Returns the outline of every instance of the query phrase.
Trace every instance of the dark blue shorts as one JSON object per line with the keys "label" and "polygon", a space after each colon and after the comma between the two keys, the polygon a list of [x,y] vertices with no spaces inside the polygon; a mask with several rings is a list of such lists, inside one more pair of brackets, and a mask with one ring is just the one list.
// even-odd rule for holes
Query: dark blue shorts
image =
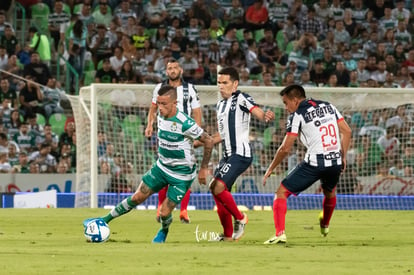
{"label": "dark blue shorts", "polygon": [[235,154],[229,157],[230,158],[225,158],[221,159],[214,172],[214,178],[224,183],[229,191],[230,191],[234,183],[239,176],[251,165],[253,158],[244,157]]}
{"label": "dark blue shorts", "polygon": [[322,189],[332,192],[338,183],[341,172],[341,165],[337,165],[329,167],[314,167],[303,161],[292,170],[292,171],[286,178],[281,181],[283,185],[287,190],[296,195],[310,187],[314,183],[318,180],[320,180],[322,184]]}

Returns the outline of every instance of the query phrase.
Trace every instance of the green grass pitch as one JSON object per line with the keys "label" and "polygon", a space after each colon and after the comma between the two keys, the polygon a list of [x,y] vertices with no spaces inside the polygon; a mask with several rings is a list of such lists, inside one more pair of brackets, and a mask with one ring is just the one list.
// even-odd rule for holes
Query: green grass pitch
{"label": "green grass pitch", "polygon": [[108,242],[99,244],[87,243],[84,238],[82,222],[84,218],[100,216],[108,212],[103,209],[0,209],[0,274],[227,274],[398,274],[414,274],[414,211],[336,211],[331,222],[329,235],[325,238],[320,236],[318,222],[319,210],[296,211],[288,210],[286,221],[287,245],[262,245],[274,232],[272,212],[266,211],[248,211],[249,220],[244,237],[238,242],[209,242],[203,239],[207,234],[199,234],[202,240],[196,241],[196,227],[201,233],[221,231],[216,212],[210,211],[189,211],[192,224],[180,224],[178,217],[178,210],[174,212],[174,221],[170,228],[170,233],[165,244],[152,244],[151,241],[160,225],[155,221],[155,211],[145,210],[137,210],[110,222],[111,236]]}

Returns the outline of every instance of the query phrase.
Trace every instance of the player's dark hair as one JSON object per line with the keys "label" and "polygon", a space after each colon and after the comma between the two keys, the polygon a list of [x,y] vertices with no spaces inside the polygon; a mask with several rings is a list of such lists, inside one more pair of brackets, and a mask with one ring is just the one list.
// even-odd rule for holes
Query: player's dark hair
{"label": "player's dark hair", "polygon": [[239,74],[237,70],[233,67],[227,67],[222,69],[217,73],[220,75],[229,75],[231,81],[239,81]]}
{"label": "player's dark hair", "polygon": [[301,85],[294,84],[286,87],[280,92],[280,96],[284,96],[285,95],[289,98],[306,98],[305,90],[304,89]]}
{"label": "player's dark hair", "polygon": [[177,95],[176,88],[172,86],[168,85],[164,85],[163,87],[162,85],[158,92],[158,94],[159,96],[168,95],[173,99],[175,100],[177,97]]}

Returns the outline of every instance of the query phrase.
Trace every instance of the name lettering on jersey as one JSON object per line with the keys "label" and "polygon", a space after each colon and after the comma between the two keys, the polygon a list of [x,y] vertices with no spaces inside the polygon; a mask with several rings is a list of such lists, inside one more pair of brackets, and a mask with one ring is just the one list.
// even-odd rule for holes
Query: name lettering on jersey
{"label": "name lettering on jersey", "polygon": [[173,144],[164,142],[160,140],[159,143],[160,147],[163,147],[171,149],[179,149],[178,147],[180,146],[177,144]]}
{"label": "name lettering on jersey", "polygon": [[334,110],[331,106],[327,105],[329,106],[319,106],[319,107],[305,113],[304,115],[304,119],[306,123],[312,122],[315,118],[320,118],[325,117],[326,114],[334,114]]}

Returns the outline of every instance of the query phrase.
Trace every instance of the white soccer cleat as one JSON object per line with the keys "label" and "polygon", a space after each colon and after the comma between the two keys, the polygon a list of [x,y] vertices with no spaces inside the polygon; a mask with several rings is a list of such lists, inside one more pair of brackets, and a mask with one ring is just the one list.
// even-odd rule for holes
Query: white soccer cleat
{"label": "white soccer cleat", "polygon": [[244,213],[244,216],[242,220],[235,220],[233,230],[232,239],[237,241],[238,240],[244,235],[244,229],[248,222],[247,214]]}
{"label": "white soccer cleat", "polygon": [[274,236],[272,237],[268,240],[263,243],[266,245],[268,245],[281,243],[285,243],[287,242],[287,238],[285,233],[282,234],[278,236]]}

